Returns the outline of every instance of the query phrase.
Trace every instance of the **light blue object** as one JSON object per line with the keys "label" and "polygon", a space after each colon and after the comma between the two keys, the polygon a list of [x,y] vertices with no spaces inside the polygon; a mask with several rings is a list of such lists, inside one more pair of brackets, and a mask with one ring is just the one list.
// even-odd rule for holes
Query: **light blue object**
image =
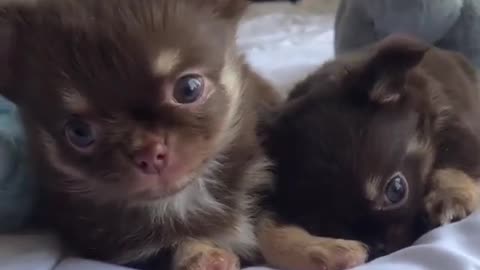
{"label": "light blue object", "polygon": [[375,30],[381,38],[393,33],[399,33],[397,32],[407,33],[421,37],[422,39],[431,43],[435,43],[444,38],[460,18],[462,12],[463,0],[404,0],[400,1],[396,0],[371,0],[368,7],[367,13],[372,19]]}
{"label": "light blue object", "polygon": [[337,12],[335,26],[335,53],[339,54],[363,47],[394,33],[401,33],[410,34],[441,48],[457,51],[465,55],[476,67],[480,69],[480,0],[341,0]]}
{"label": "light blue object", "polygon": [[28,167],[25,149],[26,146],[24,134],[18,112],[15,106],[11,102],[0,96],[0,233],[12,232],[25,226],[31,216],[33,205],[35,198],[35,183],[30,175],[30,171]]}

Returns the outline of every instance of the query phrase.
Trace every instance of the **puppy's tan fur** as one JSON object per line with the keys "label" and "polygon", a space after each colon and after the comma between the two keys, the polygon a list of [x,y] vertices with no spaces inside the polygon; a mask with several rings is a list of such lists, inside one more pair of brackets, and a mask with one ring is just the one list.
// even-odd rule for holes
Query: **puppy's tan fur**
{"label": "puppy's tan fur", "polygon": [[456,221],[467,216],[479,207],[478,181],[480,176],[480,92],[476,70],[463,55],[433,47],[411,36],[398,34],[386,38],[361,50],[339,56],[325,64],[293,89],[285,105],[272,122],[269,139],[265,143],[268,152],[276,165],[276,188],[269,202],[280,222],[300,225],[313,235],[353,239],[368,244],[371,258],[383,256],[412,244],[420,236],[436,226]]}
{"label": "puppy's tan fur", "polygon": [[478,183],[473,179],[462,171],[455,169],[439,169],[434,172],[431,181],[431,188],[425,199],[425,203],[430,219],[434,224],[439,225],[447,224],[454,220],[458,220],[463,219],[479,207],[480,197],[480,193]]}
{"label": "puppy's tan fur", "polygon": [[240,263],[237,256],[230,251],[223,249],[216,248],[212,243],[204,242],[196,240],[187,240],[179,245],[179,248],[174,259],[175,265],[178,265],[178,270],[199,270],[204,269],[208,266],[217,268],[218,269],[232,270],[239,269]]}
{"label": "puppy's tan fur", "polygon": [[368,256],[368,251],[365,245],[357,241],[353,241],[315,236],[296,226],[284,226],[277,224],[270,219],[265,217],[258,228],[258,239],[260,248],[263,252],[264,257],[272,266],[284,269],[319,270],[317,269],[347,269],[358,265],[364,262]]}
{"label": "puppy's tan fur", "polygon": [[[259,251],[265,255],[268,264],[291,270],[308,270],[323,267],[338,269],[365,260],[365,249],[361,244],[342,240],[317,238],[296,227],[283,227],[267,221],[258,223],[257,218],[263,210],[258,208],[259,192],[271,188],[270,162],[260,146],[257,127],[266,113],[280,103],[280,97],[265,80],[251,70],[237,50],[235,42],[236,27],[247,5],[246,0],[42,0],[29,5],[13,2],[0,8],[0,92],[20,107],[28,136],[31,155],[41,180],[43,217],[56,230],[67,245],[82,256],[122,264],[134,263],[165,255],[176,270],[231,270],[239,268],[238,260],[253,260]],[[168,148],[171,175],[164,177],[163,170],[147,178],[135,159],[139,150],[148,150],[152,141]],[[185,74],[201,78],[202,86],[201,98],[185,104],[174,95],[185,92],[175,92]],[[69,124],[79,122],[92,129],[85,132],[94,139],[90,147],[78,147],[69,136]],[[257,236],[260,240],[260,251],[257,245]]]}

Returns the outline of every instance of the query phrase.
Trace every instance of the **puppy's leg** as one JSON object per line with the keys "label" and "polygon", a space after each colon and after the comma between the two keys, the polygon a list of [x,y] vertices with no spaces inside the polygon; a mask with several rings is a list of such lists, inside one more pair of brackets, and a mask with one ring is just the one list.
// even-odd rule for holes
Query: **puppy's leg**
{"label": "puppy's leg", "polygon": [[190,240],[181,244],[176,251],[174,258],[174,270],[239,270],[240,268],[239,258],[232,252],[219,248],[208,242],[194,240]]}
{"label": "puppy's leg", "polygon": [[275,267],[286,270],[341,270],[350,268],[361,264],[366,261],[368,254],[366,246],[359,242],[339,239],[316,237],[296,226],[280,226],[268,219],[264,219],[261,223],[258,233],[258,238],[260,250],[266,261],[269,266]]}
{"label": "puppy's leg", "polygon": [[480,200],[480,193],[478,189],[478,186],[473,179],[461,171],[453,169],[441,169],[435,171],[431,180],[431,187],[425,199],[425,205],[429,218],[433,225],[437,226],[447,224],[462,219],[466,217],[478,208]]}

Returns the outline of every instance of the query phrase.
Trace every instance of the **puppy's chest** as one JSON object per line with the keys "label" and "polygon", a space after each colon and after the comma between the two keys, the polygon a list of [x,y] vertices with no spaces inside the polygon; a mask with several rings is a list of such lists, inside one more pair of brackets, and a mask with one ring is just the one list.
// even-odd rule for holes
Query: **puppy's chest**
{"label": "puppy's chest", "polygon": [[185,190],[176,196],[170,201],[165,201],[156,208],[150,209],[148,214],[153,218],[154,222],[152,225],[163,232],[162,240],[174,236],[170,241],[174,244],[187,238],[207,239],[222,247],[235,250],[239,254],[247,256],[255,245],[255,241],[252,217],[253,210],[243,192],[230,192],[226,189],[213,191],[210,189],[201,187],[201,181],[200,186],[194,187],[190,190]]}
{"label": "puppy's chest", "polygon": [[[244,257],[250,256],[256,245],[250,206],[239,204],[239,197],[226,192],[219,198],[207,190],[192,185],[191,190],[187,189],[170,200],[148,207],[125,209],[79,205],[69,205],[62,202],[50,210],[56,213],[52,218],[60,222],[61,230],[67,241],[91,257],[110,260],[121,263],[151,256],[162,250],[170,250],[183,241],[190,238],[212,241],[218,246],[233,250]],[[228,201],[228,197],[235,198]]]}
{"label": "puppy's chest", "polygon": [[[219,211],[211,210],[209,211],[207,207],[202,214],[192,213],[185,219],[180,219],[173,216],[169,218],[155,219],[137,235],[140,240],[137,247],[130,250],[135,252],[135,250],[155,253],[159,250],[170,250],[179,244],[186,240],[192,239],[205,240],[213,243],[217,246],[233,251],[244,258],[251,258],[252,253],[255,252],[256,244],[253,221],[247,212],[239,208],[231,208],[225,211]],[[125,238],[126,243],[133,239]],[[148,238],[154,235],[155,238]]]}
{"label": "puppy's chest", "polygon": [[[133,264],[132,266],[141,269],[158,269],[158,266],[165,267],[165,265],[171,265],[176,246],[184,240],[196,239],[201,241],[204,240],[224,249],[233,251],[243,259],[249,261],[255,258],[257,250],[256,240],[254,230],[253,222],[247,216],[238,216],[230,221],[224,228],[220,223],[215,224],[211,222],[212,220],[205,219],[202,223],[190,223],[188,234],[185,227],[181,229],[185,231],[176,230],[161,223],[147,229],[151,231],[158,230],[162,230],[164,239],[155,239],[158,241],[142,241],[138,246],[130,248],[122,252],[123,256],[118,258],[119,262],[126,261],[136,261],[139,265]],[[217,217],[220,221],[222,217]],[[159,245],[160,241],[163,244]]]}

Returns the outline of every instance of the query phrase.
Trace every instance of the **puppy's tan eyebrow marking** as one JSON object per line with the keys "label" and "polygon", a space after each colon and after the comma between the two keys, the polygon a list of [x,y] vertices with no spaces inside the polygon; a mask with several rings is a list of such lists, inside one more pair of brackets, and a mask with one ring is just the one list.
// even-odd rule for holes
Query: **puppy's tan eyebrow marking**
{"label": "puppy's tan eyebrow marking", "polygon": [[407,154],[415,154],[417,153],[424,154],[429,152],[432,151],[432,146],[429,140],[425,138],[421,138],[418,136],[416,136],[409,140],[407,147]]}
{"label": "puppy's tan eyebrow marking", "polygon": [[424,156],[424,162],[422,162],[422,178],[425,182],[426,177],[430,171],[432,165],[434,161],[434,155],[435,155],[432,143],[430,139],[426,138],[421,138],[417,135],[409,140],[407,146],[406,155],[419,155]]}
{"label": "puppy's tan eyebrow marking", "polygon": [[381,192],[380,187],[381,181],[382,183],[382,179],[383,178],[374,176],[375,177],[371,177],[366,181],[365,192],[367,199],[371,200],[372,201],[376,200]]}
{"label": "puppy's tan eyebrow marking", "polygon": [[180,52],[179,50],[171,49],[165,49],[167,50],[162,50],[155,59],[153,65],[153,72],[158,75],[165,75],[170,73],[177,67],[180,62]]}
{"label": "puppy's tan eyebrow marking", "polygon": [[[220,75],[220,82],[225,88],[226,93],[230,96],[229,107],[226,118],[229,120],[224,123],[237,123],[242,115],[238,111],[241,105],[243,92],[245,87],[244,82],[241,77],[242,72],[237,66],[235,62],[239,60],[233,56],[227,54],[225,59],[225,63]],[[234,137],[238,132],[237,128],[241,125],[236,125],[232,128],[231,126],[224,126],[223,128],[226,132],[225,140],[222,144],[227,143],[234,138]]]}
{"label": "puppy's tan eyebrow marking", "polygon": [[66,88],[61,90],[61,97],[66,109],[74,113],[84,113],[90,109],[90,106],[88,101],[86,97],[76,90],[71,88]]}

